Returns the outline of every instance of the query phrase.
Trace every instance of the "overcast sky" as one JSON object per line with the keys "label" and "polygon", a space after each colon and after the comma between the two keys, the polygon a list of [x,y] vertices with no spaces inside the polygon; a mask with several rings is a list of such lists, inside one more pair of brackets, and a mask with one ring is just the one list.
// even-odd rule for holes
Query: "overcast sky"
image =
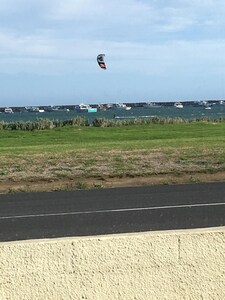
{"label": "overcast sky", "polygon": [[[225,0],[28,0],[0,0],[0,106],[44,105],[63,104],[125,102],[194,100],[211,99],[225,99]],[[97,64],[96,57],[100,53],[105,53],[106,57],[107,70],[100,69]]]}

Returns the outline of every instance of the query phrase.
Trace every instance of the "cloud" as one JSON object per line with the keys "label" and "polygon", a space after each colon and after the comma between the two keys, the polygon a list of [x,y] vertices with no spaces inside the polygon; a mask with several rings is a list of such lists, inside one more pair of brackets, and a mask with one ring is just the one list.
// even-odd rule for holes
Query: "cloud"
{"label": "cloud", "polygon": [[122,74],[128,72],[132,73],[153,74],[156,76],[163,76],[165,73],[176,72],[180,73],[189,71],[191,73],[208,67],[215,74],[217,69],[225,68],[225,59],[224,55],[225,49],[225,39],[192,41],[178,40],[174,40],[161,43],[150,43],[109,41],[81,39],[50,38],[47,36],[18,36],[2,32],[0,35],[0,58],[1,72],[5,72],[16,73],[20,72],[47,73],[55,74],[72,72],[73,73],[93,73],[98,71],[96,61],[96,57],[100,49],[106,54],[106,58],[109,68],[108,72]]}
{"label": "cloud", "polygon": [[182,38],[190,39],[194,36],[198,38],[202,36],[209,38],[213,38],[214,31],[219,35],[224,27],[225,2],[221,0],[131,0],[115,0],[111,1],[99,0],[51,0],[47,1],[41,0],[31,0],[28,2],[25,0],[2,0],[0,3],[0,28],[7,30],[15,34],[22,35],[49,32],[49,38],[56,37],[81,38],[94,40],[137,41],[143,42],[151,40],[153,42],[165,39],[176,39],[177,34],[183,35]]}
{"label": "cloud", "polygon": [[57,19],[64,19],[79,18],[83,18],[96,15],[97,16],[103,13],[104,11],[104,7],[101,2],[103,1],[96,0],[98,1],[86,0],[57,0],[52,8],[52,17],[56,18]]}
{"label": "cloud", "polygon": [[[119,0],[108,1],[102,0],[38,0],[25,1],[1,0],[0,5],[0,12],[2,16],[7,11],[16,15],[10,22],[5,23],[1,27],[2,17],[0,21],[0,60],[2,71],[7,72],[7,65],[11,65],[10,72],[17,72],[24,69],[30,72],[49,72],[49,65],[51,65],[51,72],[76,72],[81,71],[93,72],[96,55],[100,52],[105,52],[112,72],[142,71],[147,74],[153,71],[158,74],[178,68],[211,64],[211,68],[217,68],[220,63],[224,66],[223,52],[225,48],[225,36],[224,23],[225,2],[220,0]],[[36,14],[31,14],[32,10]]]}
{"label": "cloud", "polygon": [[2,56],[15,57],[23,56],[25,57],[30,56],[34,57],[36,56],[43,57],[47,57],[53,55],[54,51],[52,43],[48,40],[45,40],[36,36],[23,36],[21,37],[7,33],[1,32],[0,35],[0,52]]}
{"label": "cloud", "polygon": [[218,24],[218,22],[224,23],[224,16],[222,12],[225,12],[225,3],[221,0],[169,0],[155,0],[149,1],[145,0],[125,0],[121,1],[117,0],[112,1],[98,0],[56,0],[54,5],[50,13],[51,17],[59,20],[70,21],[72,20],[86,23],[87,25],[94,22],[100,26],[101,22],[103,27],[108,24],[110,25],[117,24],[123,28],[124,25],[127,25],[127,31],[130,25],[132,29],[136,26],[147,26],[146,30],[150,30],[159,32],[169,31],[167,32],[184,30],[198,24],[207,25]]}

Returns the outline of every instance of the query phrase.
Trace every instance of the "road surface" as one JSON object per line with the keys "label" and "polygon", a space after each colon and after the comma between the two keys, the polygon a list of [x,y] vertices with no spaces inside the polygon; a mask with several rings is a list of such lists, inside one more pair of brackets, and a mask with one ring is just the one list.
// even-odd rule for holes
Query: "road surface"
{"label": "road surface", "polygon": [[0,241],[8,241],[59,237],[80,236],[110,234],[147,231],[211,227],[218,226],[225,226],[225,183],[207,183],[205,184],[167,185],[140,187],[74,191],[43,193],[24,193],[0,195]]}

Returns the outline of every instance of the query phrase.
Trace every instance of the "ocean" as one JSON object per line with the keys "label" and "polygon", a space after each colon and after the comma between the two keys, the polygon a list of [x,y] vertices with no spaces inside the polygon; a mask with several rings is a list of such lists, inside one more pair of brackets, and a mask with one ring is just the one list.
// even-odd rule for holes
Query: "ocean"
{"label": "ocean", "polygon": [[28,112],[15,112],[11,114],[0,113],[0,121],[10,122],[13,121],[34,121],[41,118],[55,120],[64,120],[79,117],[81,116],[86,118],[90,123],[96,118],[118,119],[141,118],[146,118],[155,116],[162,117],[169,117],[173,118],[178,117],[188,119],[193,119],[207,117],[213,119],[217,119],[225,116],[225,105],[212,105],[209,110],[202,106],[196,106],[188,105],[181,108],[177,108],[173,106],[152,107],[148,108],[140,107],[134,107],[130,110],[114,110],[110,109],[105,111],[99,111],[91,113],[85,112],[79,112],[75,110],[66,111],[62,111]]}

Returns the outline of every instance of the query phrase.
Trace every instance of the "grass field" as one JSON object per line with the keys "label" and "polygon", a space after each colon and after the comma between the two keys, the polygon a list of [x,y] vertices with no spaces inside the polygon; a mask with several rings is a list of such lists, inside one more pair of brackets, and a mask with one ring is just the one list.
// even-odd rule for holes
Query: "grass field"
{"label": "grass field", "polygon": [[186,182],[216,180],[225,180],[225,123],[213,123],[195,122],[184,124],[175,124],[128,126],[104,128],[100,127],[65,127],[42,131],[12,131],[4,130],[0,131],[0,191],[4,192],[8,191],[51,190],[77,188],[88,188],[118,185],[163,183],[168,184],[182,181]]}

